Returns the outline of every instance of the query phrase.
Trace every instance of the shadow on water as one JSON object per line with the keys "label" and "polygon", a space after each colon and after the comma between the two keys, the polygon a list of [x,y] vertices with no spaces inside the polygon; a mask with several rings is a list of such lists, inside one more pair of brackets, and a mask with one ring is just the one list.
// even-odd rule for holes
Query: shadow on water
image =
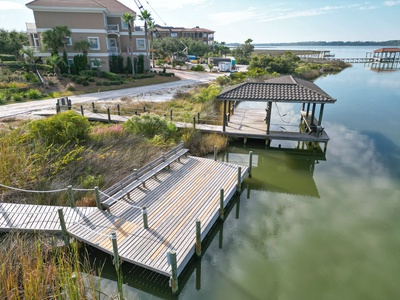
{"label": "shadow on water", "polygon": [[259,190],[280,193],[309,196],[320,198],[319,192],[313,177],[316,164],[326,161],[326,157],[319,145],[309,145],[305,143],[295,143],[294,147],[283,148],[280,143],[277,147],[266,147],[254,142],[244,147],[241,145],[234,145],[218,158],[223,161],[247,165],[249,160],[249,151],[253,152],[252,172],[253,176],[249,186],[250,190]]}
{"label": "shadow on water", "polygon": [[394,178],[400,179],[400,147],[395,144],[390,140],[386,136],[379,132],[363,131],[361,133],[369,137],[373,143],[375,147],[378,157],[381,162],[390,173],[390,175]]}

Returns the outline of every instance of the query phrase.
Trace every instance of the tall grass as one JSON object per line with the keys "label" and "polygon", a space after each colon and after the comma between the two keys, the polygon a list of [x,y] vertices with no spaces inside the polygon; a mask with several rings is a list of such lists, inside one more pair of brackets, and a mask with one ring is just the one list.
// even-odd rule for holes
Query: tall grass
{"label": "tall grass", "polygon": [[81,261],[76,245],[70,248],[53,248],[48,237],[39,235],[35,236],[26,234],[10,234],[2,238],[0,246],[0,287],[1,299],[99,299],[100,293],[94,279],[95,270],[90,267],[87,257]]}

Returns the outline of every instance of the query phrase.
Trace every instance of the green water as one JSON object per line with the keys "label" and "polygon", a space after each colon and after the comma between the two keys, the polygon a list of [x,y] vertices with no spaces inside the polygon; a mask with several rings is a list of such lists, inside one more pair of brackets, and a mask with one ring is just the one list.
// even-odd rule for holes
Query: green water
{"label": "green water", "polygon": [[[247,164],[249,150],[253,151],[253,177],[245,180],[244,190],[239,199],[235,198],[230,212],[223,224],[219,224],[201,261],[194,261],[181,283],[179,299],[312,299],[399,299],[400,295],[400,123],[400,71],[381,73],[373,72],[360,64],[341,73],[318,79],[315,83],[338,101],[334,105],[326,107],[323,124],[331,139],[325,156],[307,151],[296,150],[297,143],[281,143],[281,149],[266,149],[263,145],[249,144],[245,148],[240,141],[229,148],[228,152],[220,155],[218,159]],[[161,291],[147,290],[128,283],[139,275],[125,273],[127,285],[125,296],[129,299],[148,299],[169,298],[168,287]],[[279,143],[275,142],[271,145],[277,148]]]}

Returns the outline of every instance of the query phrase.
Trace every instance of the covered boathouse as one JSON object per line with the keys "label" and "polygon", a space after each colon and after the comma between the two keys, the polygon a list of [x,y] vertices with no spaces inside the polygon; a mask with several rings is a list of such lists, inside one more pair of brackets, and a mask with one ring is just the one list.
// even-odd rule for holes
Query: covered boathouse
{"label": "covered boathouse", "polygon": [[[332,104],[337,101],[312,82],[298,78],[294,76],[283,76],[260,82],[248,82],[230,87],[224,90],[217,96],[217,100],[223,101],[223,131],[226,135],[240,137],[246,142],[247,138],[261,139],[265,139],[267,144],[272,140],[283,140],[300,141],[314,143],[324,143],[326,148],[329,138],[322,126],[322,122],[325,104]],[[271,116],[273,112],[273,103],[280,103],[301,104],[300,123],[296,131],[286,131],[288,130],[274,131],[271,128]],[[245,101],[250,102],[266,102],[266,107],[264,112],[263,109],[241,109],[238,104]]]}

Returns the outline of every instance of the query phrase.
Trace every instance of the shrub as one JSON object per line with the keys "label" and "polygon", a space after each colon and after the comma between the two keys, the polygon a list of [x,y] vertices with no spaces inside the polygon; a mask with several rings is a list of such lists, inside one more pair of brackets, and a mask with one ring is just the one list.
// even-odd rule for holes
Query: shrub
{"label": "shrub", "polygon": [[116,73],[103,71],[102,73],[102,77],[103,77],[111,81],[115,81],[120,79],[120,76],[117,74]]}
{"label": "shrub", "polygon": [[4,54],[0,54],[0,61],[4,62],[9,61],[16,61],[16,59],[15,55]]}
{"label": "shrub", "polygon": [[52,72],[54,71],[52,66],[44,64],[37,64],[35,65],[38,70],[42,70],[46,72]]}
{"label": "shrub", "polygon": [[102,86],[103,84],[103,82],[98,81],[97,83],[96,81],[96,86]]}
{"label": "shrub", "polygon": [[160,72],[159,75],[162,76],[170,77],[176,75],[174,73],[170,72]]}
{"label": "shrub", "polygon": [[195,95],[195,99],[194,97],[195,102],[199,102],[203,103],[205,102],[214,100],[221,91],[221,87],[211,84],[213,85],[210,85],[206,88],[201,90],[198,94]]}
{"label": "shrub", "polygon": [[13,93],[11,99],[12,97],[12,100],[17,102],[22,100],[23,99],[23,95],[21,93],[15,92],[17,93]]}
{"label": "shrub", "polygon": [[157,136],[161,137],[166,141],[176,138],[177,128],[174,123],[170,122],[159,116],[154,114],[144,114],[140,116],[134,116],[123,124],[124,129],[130,132],[141,135],[149,139],[153,139]]}
{"label": "shrub", "polygon": [[110,86],[110,82],[108,81],[104,81],[103,84],[103,86]]}
{"label": "shrub", "polygon": [[196,65],[192,67],[191,70],[196,71],[205,71],[205,70],[204,66],[200,65]]}
{"label": "shrub", "polygon": [[63,145],[72,141],[76,143],[85,140],[88,136],[90,129],[90,123],[86,118],[72,111],[67,111],[53,116],[46,119],[33,121],[28,124],[28,133],[31,138],[35,138],[40,140],[47,145]]}
{"label": "shrub", "polygon": [[76,88],[74,84],[72,83],[68,83],[66,87],[67,91],[72,91],[70,92],[75,91],[76,91]]}
{"label": "shrub", "polygon": [[26,97],[30,99],[38,99],[42,97],[42,93],[37,89],[29,89],[26,93]]}
{"label": "shrub", "polygon": [[83,82],[82,80],[82,85],[85,86],[86,86],[90,85],[89,81],[85,80]]}
{"label": "shrub", "polygon": [[48,82],[47,82],[49,86],[55,86],[55,82],[51,81],[53,80],[48,80]]}

